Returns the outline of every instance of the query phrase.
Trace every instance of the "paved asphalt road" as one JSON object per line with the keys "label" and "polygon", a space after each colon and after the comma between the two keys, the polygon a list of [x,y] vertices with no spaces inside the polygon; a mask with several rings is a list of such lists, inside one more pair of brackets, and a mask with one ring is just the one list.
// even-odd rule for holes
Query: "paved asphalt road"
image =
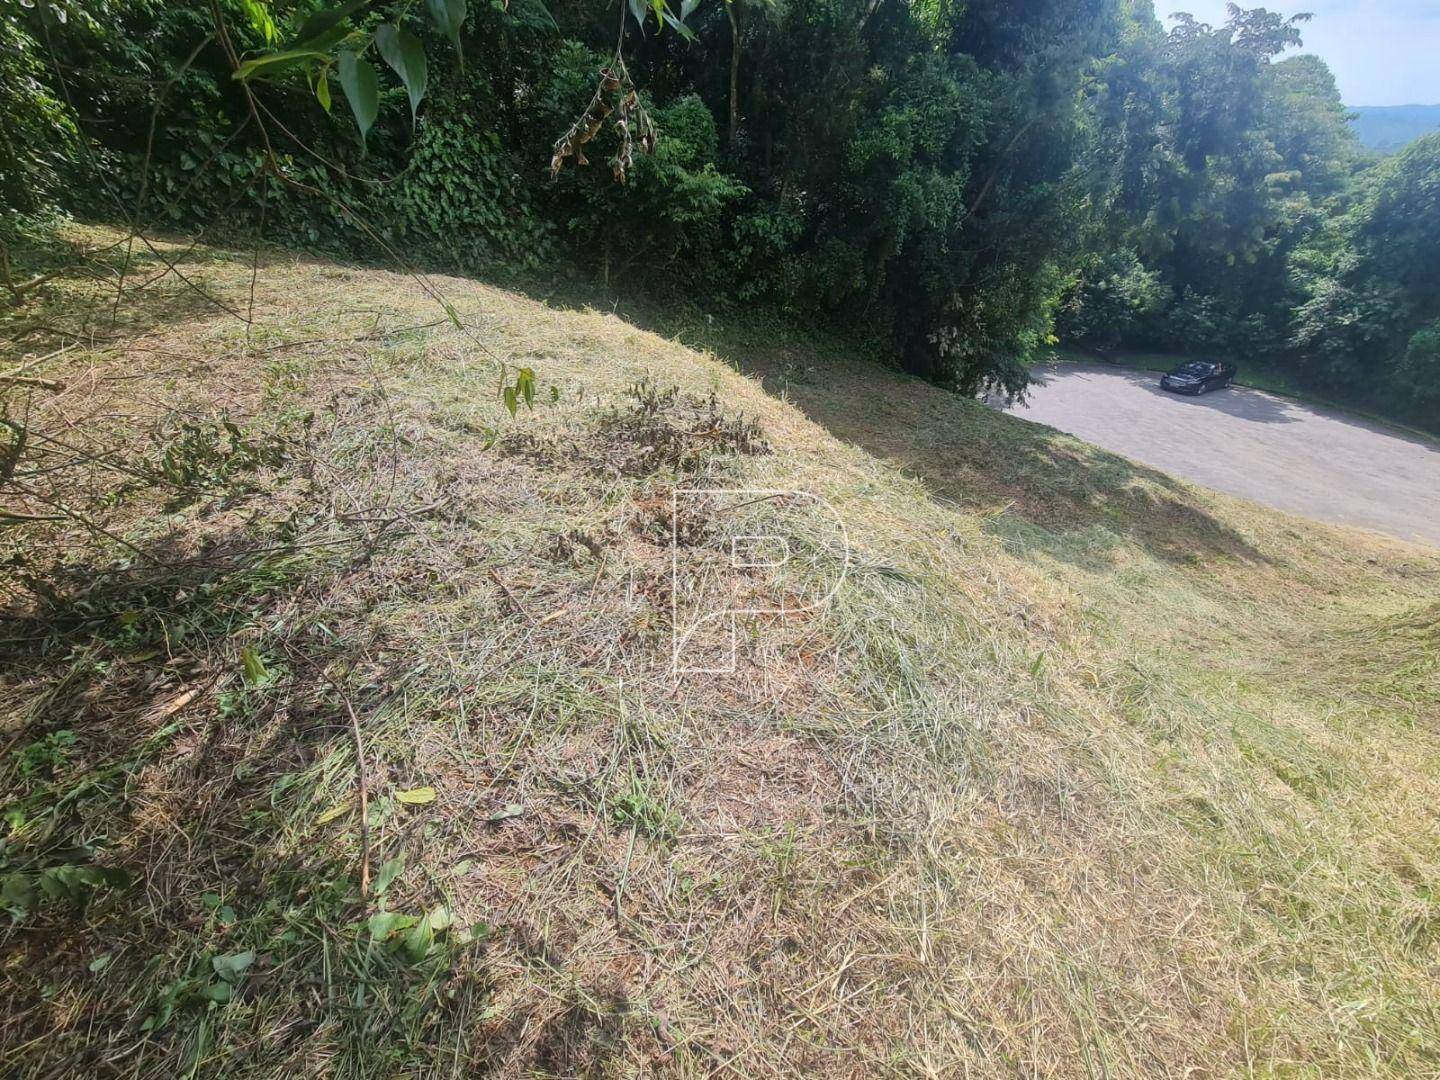
{"label": "paved asphalt road", "polygon": [[1027,404],[1010,408],[1016,415],[1055,427],[1128,457],[1192,481],[1305,517],[1368,529],[1406,540],[1440,546],[1440,445],[1337,412],[1303,404],[1260,391],[1236,387],[1193,398],[1160,391],[1158,374],[1101,365],[1058,363],[1037,368]]}

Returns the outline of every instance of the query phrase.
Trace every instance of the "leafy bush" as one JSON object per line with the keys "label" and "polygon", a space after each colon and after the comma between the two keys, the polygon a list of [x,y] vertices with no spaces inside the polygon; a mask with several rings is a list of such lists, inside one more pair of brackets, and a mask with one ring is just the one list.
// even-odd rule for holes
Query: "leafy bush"
{"label": "leafy bush", "polygon": [[1411,401],[1418,412],[1433,417],[1440,409],[1440,319],[1417,331],[1410,339],[1404,355],[1396,366],[1395,379],[1397,391]]}
{"label": "leafy bush", "polygon": [[[639,155],[625,184],[617,184],[605,162],[615,154],[619,138],[609,122],[584,149],[593,164],[564,169],[542,195],[551,215],[563,221],[568,240],[583,260],[596,266],[605,284],[624,284],[654,291],[683,291],[716,282],[723,258],[726,222],[731,211],[747,193],[741,182],[717,169],[718,132],[710,109],[693,93],[661,107],[647,106],[660,133],[654,155]],[[590,98],[603,58],[571,41],[560,47],[552,80],[541,92],[532,125],[541,131],[562,131]]]}
{"label": "leafy bush", "polygon": [[1114,347],[1133,337],[1145,319],[1164,311],[1170,298],[1170,292],[1158,270],[1146,268],[1132,249],[1123,248],[1097,260],[1093,266],[1085,269],[1062,303],[1059,319],[1058,333],[1065,338],[1098,347]]}
{"label": "leafy bush", "polygon": [[804,218],[795,206],[755,200],[735,216],[731,223],[728,243],[724,253],[730,298],[747,302],[764,296],[793,311],[803,275],[803,261],[791,255],[804,232]]}
{"label": "leafy bush", "polygon": [[1295,311],[1291,333],[1295,364],[1325,386],[1352,392],[1401,416],[1434,426],[1436,394],[1435,327],[1440,317],[1440,135],[1419,139],[1402,153],[1381,162],[1365,177],[1355,208],[1292,257],[1292,271],[1302,298]]}
{"label": "leafy bush", "polygon": [[[1187,288],[1178,299],[1159,313],[1159,318],[1148,320],[1148,340],[1167,350],[1183,354],[1215,352],[1240,356],[1256,356],[1267,352],[1273,346],[1272,337],[1262,314],[1241,315],[1235,311],[1235,306],[1218,297]],[[1147,320],[1141,320],[1141,326],[1147,325]]]}
{"label": "leafy bush", "polygon": [[1339,390],[1360,388],[1374,375],[1395,333],[1400,304],[1395,290],[1361,279],[1352,283],[1326,277],[1310,284],[1310,297],[1296,309],[1292,342],[1298,354],[1298,365],[1322,386]]}
{"label": "leafy bush", "polygon": [[0,212],[33,214],[51,208],[61,196],[61,181],[71,167],[78,151],[74,121],[45,80],[46,73],[41,47],[16,9],[7,6],[0,14],[0,138]]}

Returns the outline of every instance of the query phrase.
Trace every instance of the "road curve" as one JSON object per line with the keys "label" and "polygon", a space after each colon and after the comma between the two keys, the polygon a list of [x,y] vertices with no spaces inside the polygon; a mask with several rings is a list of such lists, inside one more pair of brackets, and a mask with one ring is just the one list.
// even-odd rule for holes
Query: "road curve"
{"label": "road curve", "polygon": [[1367,529],[1401,539],[1440,547],[1440,444],[1336,411],[1308,405],[1257,390],[1236,387],[1193,398],[1160,391],[1158,374],[1110,366],[1061,362],[1038,367],[1026,404],[1010,406],[1007,412],[1051,426],[1176,476],[1308,518]]}

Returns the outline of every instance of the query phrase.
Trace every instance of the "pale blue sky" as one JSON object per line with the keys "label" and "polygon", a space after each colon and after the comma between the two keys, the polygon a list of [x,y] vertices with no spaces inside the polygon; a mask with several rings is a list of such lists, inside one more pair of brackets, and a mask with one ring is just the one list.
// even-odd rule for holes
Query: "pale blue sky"
{"label": "pale blue sky", "polygon": [[[1300,28],[1305,40],[1303,51],[1321,55],[1333,71],[1346,105],[1440,104],[1440,0],[1310,0],[1309,4],[1290,0],[1241,0],[1241,7],[1263,7],[1287,15],[1308,10],[1316,17]],[[1169,24],[1170,13],[1187,10],[1201,21],[1220,26],[1226,19],[1226,0],[1154,0],[1157,13]]]}

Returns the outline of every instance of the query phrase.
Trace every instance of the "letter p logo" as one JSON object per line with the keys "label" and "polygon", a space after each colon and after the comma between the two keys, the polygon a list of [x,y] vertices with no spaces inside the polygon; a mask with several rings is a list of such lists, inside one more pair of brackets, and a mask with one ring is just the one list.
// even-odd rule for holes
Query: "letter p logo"
{"label": "letter p logo", "polygon": [[676,489],[672,495],[671,536],[672,566],[672,674],[698,673],[729,674],[736,671],[742,620],[757,627],[767,618],[782,618],[816,611],[828,605],[845,580],[849,564],[848,534],[841,518],[826,500],[809,492],[778,489]]}

